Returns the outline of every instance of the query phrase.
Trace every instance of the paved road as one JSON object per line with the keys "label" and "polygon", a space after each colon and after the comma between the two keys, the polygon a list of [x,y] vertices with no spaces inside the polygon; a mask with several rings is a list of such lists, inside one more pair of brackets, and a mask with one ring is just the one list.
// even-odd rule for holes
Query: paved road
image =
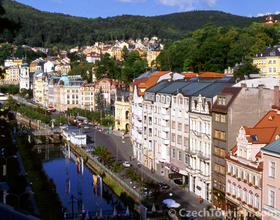
{"label": "paved road", "polygon": [[[168,190],[162,190],[161,198],[158,204],[161,208],[163,207],[162,200],[169,198],[174,199],[176,202],[181,204],[181,209],[185,209],[188,211],[206,211],[206,207],[210,204],[206,201],[200,204],[198,197],[192,193],[190,193],[185,190],[180,186],[172,183],[169,178],[161,176],[159,172],[152,173],[148,168],[142,166],[139,170],[145,177],[149,177],[157,182],[163,181],[169,184],[172,187]],[[101,145],[105,147],[110,150],[112,154],[116,157],[118,152],[119,163],[121,163],[127,159],[133,166],[133,167],[137,167],[137,161],[130,161],[130,156],[133,156],[133,150],[131,142],[129,138],[122,139],[122,138],[113,134],[108,134],[108,129],[101,130],[90,127],[90,129],[84,131],[88,136],[88,143],[93,143],[95,139],[96,141],[95,145]],[[199,219],[207,220],[214,216],[223,219],[219,214],[221,213],[215,211],[215,214],[210,216],[205,216],[205,214],[201,213],[203,217],[199,217]],[[209,210],[208,214],[213,214],[213,212]],[[172,196],[169,194],[172,193]]]}

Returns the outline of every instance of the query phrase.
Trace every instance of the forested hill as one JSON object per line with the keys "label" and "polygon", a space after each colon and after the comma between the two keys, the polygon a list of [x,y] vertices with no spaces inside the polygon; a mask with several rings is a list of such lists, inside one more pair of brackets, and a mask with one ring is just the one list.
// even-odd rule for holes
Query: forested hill
{"label": "forested hill", "polygon": [[[166,15],[150,17],[140,16],[125,15],[113,17],[109,17],[105,19],[99,17],[94,19],[78,17],[56,13],[43,12],[29,6],[10,0],[2,0],[2,4],[6,11],[6,16],[14,21],[22,23],[22,28],[15,38],[6,32],[1,38],[2,41],[6,41],[18,45],[24,45],[50,47],[56,45],[66,46],[87,45],[91,45],[97,41],[118,40],[122,39],[150,37],[155,35],[162,39],[180,40],[186,37],[189,31],[197,30],[207,23],[212,22],[217,26],[232,27],[237,27],[241,28],[250,26],[254,22],[264,22],[266,16],[255,18],[244,17],[225,13],[218,11],[196,11],[170,14]],[[280,15],[275,15],[273,19],[280,19]]]}

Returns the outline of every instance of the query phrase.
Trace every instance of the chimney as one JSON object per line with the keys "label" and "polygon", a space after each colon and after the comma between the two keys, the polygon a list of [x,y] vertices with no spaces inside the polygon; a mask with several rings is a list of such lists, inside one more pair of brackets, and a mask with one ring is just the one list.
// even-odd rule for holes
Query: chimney
{"label": "chimney", "polygon": [[279,106],[279,86],[274,86],[274,105]]}

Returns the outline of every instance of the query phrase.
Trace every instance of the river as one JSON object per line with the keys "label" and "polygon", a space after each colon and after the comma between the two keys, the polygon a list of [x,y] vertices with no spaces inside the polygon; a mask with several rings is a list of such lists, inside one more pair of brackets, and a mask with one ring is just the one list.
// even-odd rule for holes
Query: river
{"label": "river", "polygon": [[102,197],[97,196],[101,194],[94,193],[93,186],[93,174],[86,167],[80,168],[80,172],[78,172],[78,168],[77,159],[72,152],[71,155],[70,160],[67,159],[62,150],[58,147],[53,147],[46,150],[43,148],[39,148],[38,151],[43,159],[43,167],[46,173],[50,179],[52,179],[56,186],[56,190],[61,200],[63,205],[67,210],[68,213],[72,213],[72,206],[70,197],[73,195],[75,197],[74,201],[74,214],[81,213],[83,209],[87,212],[91,213],[100,212],[101,208],[104,215],[106,212],[113,213],[114,207],[119,210],[123,212],[125,209],[120,203],[114,195],[109,191],[107,187],[103,185],[102,190]]}

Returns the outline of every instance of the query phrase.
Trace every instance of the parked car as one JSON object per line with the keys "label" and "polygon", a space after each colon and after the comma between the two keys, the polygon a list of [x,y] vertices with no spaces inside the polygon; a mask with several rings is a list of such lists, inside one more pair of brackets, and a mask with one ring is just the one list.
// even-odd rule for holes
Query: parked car
{"label": "parked car", "polygon": [[81,128],[81,125],[78,125],[77,128]]}
{"label": "parked car", "polygon": [[132,165],[127,161],[124,161],[123,164],[124,167],[128,168]]}
{"label": "parked car", "polygon": [[169,189],[170,187],[167,183],[163,182],[160,182],[159,185],[161,189]]}
{"label": "parked car", "polygon": [[89,127],[87,126],[82,127],[85,129],[89,129]]}
{"label": "parked car", "polygon": [[141,190],[143,194],[147,196],[148,194],[148,196],[152,196],[152,192],[146,188],[142,188],[142,190]]}

